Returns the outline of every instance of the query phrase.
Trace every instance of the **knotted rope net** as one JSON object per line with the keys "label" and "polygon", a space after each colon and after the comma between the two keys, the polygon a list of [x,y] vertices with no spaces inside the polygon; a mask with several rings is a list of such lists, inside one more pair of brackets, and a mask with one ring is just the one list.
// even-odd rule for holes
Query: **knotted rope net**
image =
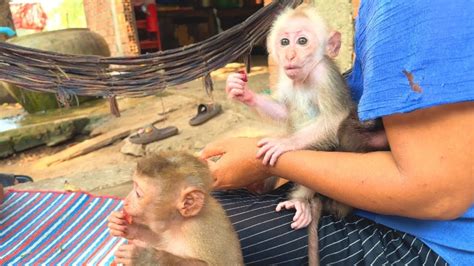
{"label": "knotted rope net", "polygon": [[286,7],[294,7],[300,4],[301,0],[279,0],[272,3],[260,9],[242,23],[201,42],[175,49],[166,50],[137,56],[119,57],[106,57],[86,55],[70,55],[44,51],[19,46],[4,42],[0,43],[0,80],[11,83],[32,91],[56,93],[59,99],[72,95],[99,96],[112,98],[119,95],[130,97],[139,97],[155,94],[169,86],[185,83],[201,77],[205,77],[206,90],[212,90],[212,82],[209,73],[246,54],[250,54],[253,45],[262,40],[266,35],[276,15]]}

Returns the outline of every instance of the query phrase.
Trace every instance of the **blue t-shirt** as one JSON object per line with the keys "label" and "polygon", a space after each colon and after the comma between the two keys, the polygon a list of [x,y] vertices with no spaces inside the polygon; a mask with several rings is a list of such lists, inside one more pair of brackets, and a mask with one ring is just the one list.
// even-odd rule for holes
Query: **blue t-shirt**
{"label": "blue t-shirt", "polygon": [[[348,78],[353,96],[359,103],[359,115],[362,121],[396,113],[402,113],[437,105],[474,100],[474,0],[443,1],[439,0],[398,1],[382,0],[362,0],[356,25],[355,48],[356,57],[352,73]],[[463,216],[455,220],[447,221],[430,221],[382,215],[361,211],[356,213],[379,223],[416,236],[452,265],[474,265],[474,205]],[[464,132],[470,135],[474,132]]]}

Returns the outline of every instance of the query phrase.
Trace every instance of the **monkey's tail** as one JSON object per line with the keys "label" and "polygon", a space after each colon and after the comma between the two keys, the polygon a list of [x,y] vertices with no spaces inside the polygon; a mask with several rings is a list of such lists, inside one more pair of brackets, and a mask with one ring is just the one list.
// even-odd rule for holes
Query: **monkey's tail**
{"label": "monkey's tail", "polygon": [[319,222],[322,210],[322,203],[318,195],[317,195],[310,200],[310,204],[312,220],[308,228],[308,262],[309,266],[319,266],[319,241],[318,232]]}

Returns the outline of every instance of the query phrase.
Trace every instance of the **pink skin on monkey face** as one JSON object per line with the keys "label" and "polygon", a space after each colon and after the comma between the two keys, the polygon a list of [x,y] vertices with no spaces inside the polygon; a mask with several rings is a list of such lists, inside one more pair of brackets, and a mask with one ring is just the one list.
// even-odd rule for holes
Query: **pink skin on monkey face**
{"label": "pink skin on monkey face", "polygon": [[155,198],[151,195],[157,195],[156,187],[148,183],[151,181],[146,178],[139,178],[134,174],[133,181],[133,188],[126,197],[124,201],[124,211],[138,221],[141,222],[146,218],[148,212],[149,212],[148,208],[153,205],[152,200]]}
{"label": "pink skin on monkey face", "polygon": [[319,41],[315,32],[312,28],[307,26],[313,24],[306,18],[293,18],[285,27],[285,29],[278,33],[278,37],[276,39],[276,52],[280,65],[282,65],[285,73],[290,79],[297,81],[302,81],[307,78],[308,74],[312,69],[312,66],[316,65],[320,58],[316,58],[316,53],[319,49]]}

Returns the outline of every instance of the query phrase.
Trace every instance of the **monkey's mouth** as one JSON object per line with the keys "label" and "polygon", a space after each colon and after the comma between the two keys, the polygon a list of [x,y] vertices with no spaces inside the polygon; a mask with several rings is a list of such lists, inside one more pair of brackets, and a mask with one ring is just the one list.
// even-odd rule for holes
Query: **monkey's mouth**
{"label": "monkey's mouth", "polygon": [[284,66],[285,70],[297,70],[301,68],[302,67],[296,66],[285,66],[285,68]]}
{"label": "monkey's mouth", "polygon": [[295,79],[299,74],[300,76],[301,70],[303,68],[296,66],[286,66],[285,68],[284,66],[286,76],[287,76],[291,79]]}

